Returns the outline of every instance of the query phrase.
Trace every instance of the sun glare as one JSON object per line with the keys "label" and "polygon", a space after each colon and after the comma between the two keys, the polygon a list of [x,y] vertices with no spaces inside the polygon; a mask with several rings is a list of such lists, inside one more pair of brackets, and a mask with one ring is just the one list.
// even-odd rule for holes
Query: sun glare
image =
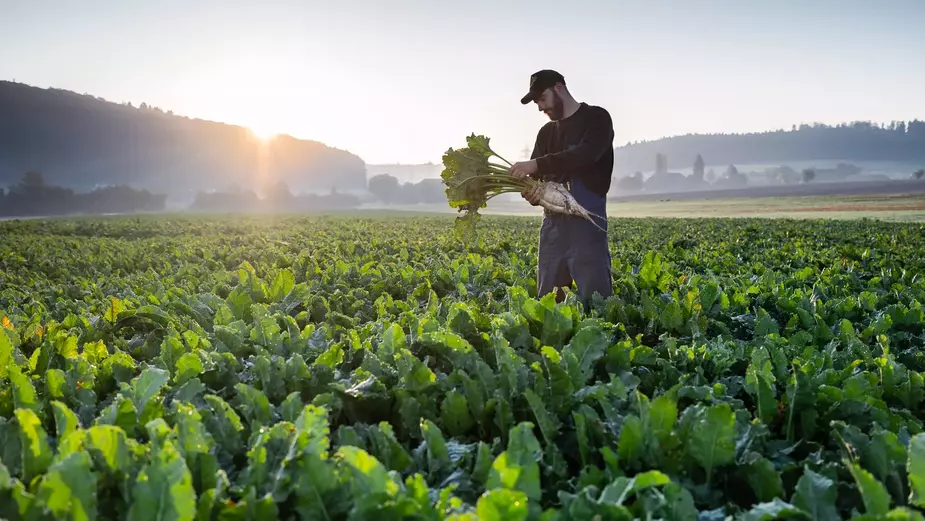
{"label": "sun glare", "polygon": [[267,127],[257,126],[250,126],[249,128],[252,134],[258,139],[264,141],[268,141],[273,139],[278,133],[271,130]]}

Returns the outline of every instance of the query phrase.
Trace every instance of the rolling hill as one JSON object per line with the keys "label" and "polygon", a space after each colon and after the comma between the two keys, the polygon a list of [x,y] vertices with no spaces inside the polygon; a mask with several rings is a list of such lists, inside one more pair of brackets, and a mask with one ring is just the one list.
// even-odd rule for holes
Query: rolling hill
{"label": "rolling hill", "polygon": [[88,190],[101,185],[123,184],[167,194],[174,198],[190,198],[199,190],[225,189],[230,186],[259,190],[262,183],[285,182],[293,192],[309,191],[326,192],[333,188],[344,191],[365,189],[366,183],[365,162],[357,155],[316,142],[280,136],[266,144],[258,140],[244,127],[180,116],[144,105],[135,107],[61,89],[45,89],[12,82],[0,82],[0,174],[0,187],[16,183],[26,171],[39,171],[47,182],[78,190]]}
{"label": "rolling hill", "polygon": [[863,122],[844,123],[832,126],[821,124],[795,126],[791,129],[739,134],[694,134],[670,137],[651,141],[631,143],[615,148],[615,162],[614,171],[617,176],[630,175],[637,171],[650,171],[656,166],[656,155],[660,153],[667,157],[667,167],[671,169],[690,168],[699,153],[708,165],[751,164],[781,164],[790,162],[828,160],[847,161],[882,161],[925,162],[925,121],[914,120],[909,122],[893,122],[886,124]]}

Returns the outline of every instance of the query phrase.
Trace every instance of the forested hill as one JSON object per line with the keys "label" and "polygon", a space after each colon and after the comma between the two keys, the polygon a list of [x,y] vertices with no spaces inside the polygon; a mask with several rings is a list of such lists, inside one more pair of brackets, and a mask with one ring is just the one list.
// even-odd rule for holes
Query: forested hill
{"label": "forested hill", "polygon": [[858,122],[835,125],[805,125],[788,130],[741,134],[694,134],[629,144],[615,149],[615,173],[617,176],[655,169],[657,153],[667,155],[668,168],[683,168],[692,166],[698,154],[710,165],[765,163],[779,163],[804,160],[909,161],[925,159],[925,122],[916,120],[909,122],[897,122],[886,124],[875,124],[868,122]]}
{"label": "forested hill", "polygon": [[39,171],[48,183],[78,190],[88,190],[98,185],[125,184],[175,196],[190,196],[198,190],[222,189],[232,185],[247,189],[261,189],[258,183],[284,181],[293,192],[363,189],[366,182],[365,163],[356,155],[315,142],[280,136],[266,144],[255,139],[247,128],[179,116],[145,105],[134,107],[60,89],[44,89],[11,82],[0,83],[0,188],[18,182],[26,171]]}

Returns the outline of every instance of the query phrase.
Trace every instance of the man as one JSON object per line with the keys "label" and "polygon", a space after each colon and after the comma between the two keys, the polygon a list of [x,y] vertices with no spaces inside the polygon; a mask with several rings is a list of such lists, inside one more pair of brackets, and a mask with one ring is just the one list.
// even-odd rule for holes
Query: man
{"label": "man", "polygon": [[[613,148],[614,131],[611,117],[605,109],[575,100],[567,88],[564,77],[556,71],[542,70],[531,76],[529,91],[520,101],[525,105],[533,101],[551,120],[539,130],[531,160],[515,163],[510,170],[511,176],[519,179],[529,176],[535,179],[556,181],[565,184],[578,203],[591,213],[601,217],[594,220],[606,231],[606,195],[610,188],[614,157]],[[557,290],[557,302],[565,298],[561,287],[569,287],[575,281],[580,299],[586,306],[595,292],[604,297],[612,296],[611,261],[607,233],[583,218],[554,213],[546,210],[540,234],[538,261],[538,296]],[[535,207],[539,201],[539,190],[524,190],[522,196]]]}

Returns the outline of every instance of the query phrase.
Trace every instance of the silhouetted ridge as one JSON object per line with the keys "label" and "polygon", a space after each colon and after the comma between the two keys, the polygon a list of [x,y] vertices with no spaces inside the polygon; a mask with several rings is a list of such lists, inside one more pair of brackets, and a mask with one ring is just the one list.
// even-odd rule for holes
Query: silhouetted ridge
{"label": "silhouetted ridge", "polygon": [[259,141],[244,127],[179,116],[145,104],[135,107],[55,88],[45,89],[9,82],[0,82],[0,171],[0,186],[8,186],[18,181],[26,170],[41,172],[47,182],[78,190],[89,190],[100,185],[127,185],[190,198],[199,190],[223,189],[231,185],[259,189],[264,185],[282,181],[295,191],[363,190],[366,183],[365,163],[357,155],[316,142],[280,136],[266,143]]}

